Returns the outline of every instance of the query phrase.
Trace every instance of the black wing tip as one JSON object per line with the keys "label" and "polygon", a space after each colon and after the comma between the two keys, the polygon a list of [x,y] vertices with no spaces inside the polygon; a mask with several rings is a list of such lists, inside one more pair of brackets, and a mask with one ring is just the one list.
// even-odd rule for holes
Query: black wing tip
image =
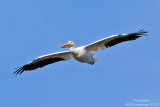
{"label": "black wing tip", "polygon": [[141,30],[140,30],[134,33],[135,34],[137,35],[135,36],[141,36],[139,37],[144,36],[149,36],[145,33],[149,33],[143,29]]}
{"label": "black wing tip", "polygon": [[19,67],[21,68],[16,68],[17,70],[12,74],[17,75],[19,74],[20,75],[25,71],[23,67]]}

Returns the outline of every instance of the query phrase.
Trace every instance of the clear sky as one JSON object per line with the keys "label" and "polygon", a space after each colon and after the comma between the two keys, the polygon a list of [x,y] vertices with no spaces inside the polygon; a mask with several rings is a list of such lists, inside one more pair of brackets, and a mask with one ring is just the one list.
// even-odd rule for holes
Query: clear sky
{"label": "clear sky", "polygon": [[[0,107],[125,107],[125,103],[134,103],[133,99],[147,100],[147,99],[155,103],[160,102],[160,22],[160,0],[0,0],[0,65]],[[97,52],[95,55],[98,59],[95,65],[83,64],[72,59],[68,61],[60,62],[46,66],[46,67],[29,72],[25,72],[19,76],[13,76],[14,69],[13,68],[21,66],[29,62],[39,56],[60,51],[67,51],[58,47],[71,40],[75,42],[76,46],[86,45],[95,41],[111,35],[119,34],[123,34],[135,32],[142,29],[144,29],[149,32],[147,36],[140,38],[135,41],[122,43],[102,51]]]}

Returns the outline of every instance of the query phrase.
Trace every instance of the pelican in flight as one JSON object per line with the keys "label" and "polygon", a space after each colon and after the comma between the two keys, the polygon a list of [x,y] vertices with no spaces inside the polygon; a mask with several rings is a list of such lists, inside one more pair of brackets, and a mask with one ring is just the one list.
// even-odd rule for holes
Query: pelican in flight
{"label": "pelican in flight", "polygon": [[127,41],[136,40],[138,38],[143,36],[147,34],[144,34],[148,32],[141,30],[140,31],[133,33],[128,34],[114,35],[110,36],[92,43],[88,45],[79,47],[75,47],[75,45],[73,41],[69,41],[68,43],[61,46],[59,47],[62,48],[69,48],[69,51],[64,51],[50,54],[42,56],[39,57],[23,66],[17,69],[14,73],[15,75],[19,74],[19,75],[23,73],[25,71],[35,70],[35,69],[43,67],[49,64],[61,61],[65,61],[70,59],[73,58],[80,62],[85,63],[87,63],[93,65],[97,60],[98,59],[93,57],[93,56],[95,52],[103,49],[111,47],[119,43]]}

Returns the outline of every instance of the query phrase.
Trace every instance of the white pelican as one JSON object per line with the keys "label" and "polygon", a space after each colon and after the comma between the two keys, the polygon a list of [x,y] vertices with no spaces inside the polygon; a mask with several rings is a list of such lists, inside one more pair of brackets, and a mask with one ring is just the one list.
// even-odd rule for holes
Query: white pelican
{"label": "white pelican", "polygon": [[93,55],[96,51],[104,49],[115,45],[122,42],[128,41],[135,40],[140,37],[144,35],[145,35],[146,31],[141,30],[139,31],[134,33],[118,35],[115,35],[108,37],[105,38],[92,43],[88,45],[79,47],[75,47],[75,45],[73,41],[70,41],[66,44],[59,47],[64,48],[69,48],[69,51],[64,51],[50,54],[42,56],[39,57],[25,65],[17,69],[14,73],[15,75],[19,74],[19,75],[23,73],[24,71],[28,71],[43,67],[49,64],[54,63],[60,61],[65,61],[71,59],[72,57],[78,61],[83,63],[87,63],[93,65],[97,60],[97,58],[94,58]]}

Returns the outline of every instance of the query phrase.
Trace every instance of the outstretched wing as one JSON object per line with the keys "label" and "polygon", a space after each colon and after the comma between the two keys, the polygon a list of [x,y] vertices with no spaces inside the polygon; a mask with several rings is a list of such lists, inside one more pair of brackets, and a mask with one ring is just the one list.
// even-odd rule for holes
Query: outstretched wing
{"label": "outstretched wing", "polygon": [[85,45],[86,50],[87,50],[93,54],[94,53],[99,50],[101,50],[115,45],[122,42],[128,41],[135,40],[140,37],[147,34],[144,34],[148,32],[141,30],[140,31],[133,33],[128,34],[116,35],[111,36],[100,40],[90,44],[86,46]]}
{"label": "outstretched wing", "polygon": [[25,65],[15,71],[13,74],[18,75],[16,74],[21,74],[25,71],[28,71],[43,67],[49,64],[54,63],[59,61],[63,61],[68,60],[72,58],[72,56],[71,52],[67,51],[62,52],[54,53],[42,56],[39,57]]}

